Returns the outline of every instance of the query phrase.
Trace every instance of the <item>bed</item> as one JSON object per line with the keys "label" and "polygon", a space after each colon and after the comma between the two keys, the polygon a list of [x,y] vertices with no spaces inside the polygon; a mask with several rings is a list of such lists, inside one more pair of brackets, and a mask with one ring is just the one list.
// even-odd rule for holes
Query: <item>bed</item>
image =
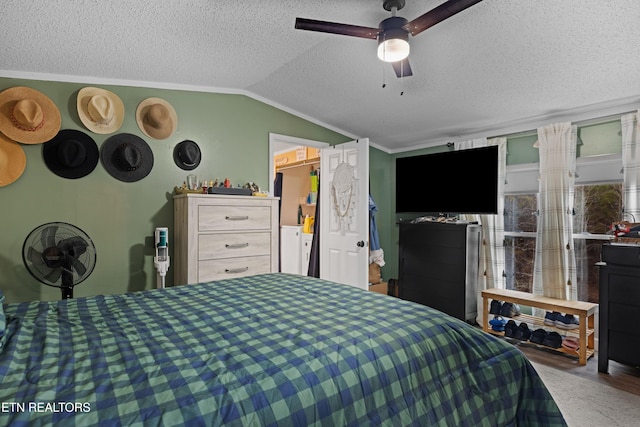
{"label": "bed", "polygon": [[99,296],[58,301],[5,304],[0,344],[0,425],[33,426],[41,425],[250,426],[495,426],[566,425],[560,411],[532,366],[517,348],[459,320],[422,305],[318,279],[278,273],[117,295]]}

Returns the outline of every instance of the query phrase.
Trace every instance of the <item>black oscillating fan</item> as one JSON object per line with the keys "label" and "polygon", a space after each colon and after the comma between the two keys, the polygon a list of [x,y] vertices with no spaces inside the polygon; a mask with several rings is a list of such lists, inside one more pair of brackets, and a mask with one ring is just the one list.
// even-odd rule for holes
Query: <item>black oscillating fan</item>
{"label": "black oscillating fan", "polygon": [[96,261],[96,250],[94,244],[86,233],[79,228],[70,224],[62,222],[51,222],[39,226],[30,232],[23,244],[23,260],[27,269],[34,277],[45,285],[61,288],[62,299],[73,298],[73,287],[87,278],[94,269]]}

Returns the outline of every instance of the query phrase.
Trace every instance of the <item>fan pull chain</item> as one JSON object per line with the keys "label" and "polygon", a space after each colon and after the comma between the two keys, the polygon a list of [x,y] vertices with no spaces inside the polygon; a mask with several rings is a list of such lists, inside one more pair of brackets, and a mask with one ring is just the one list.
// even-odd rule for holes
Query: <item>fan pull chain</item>
{"label": "fan pull chain", "polygon": [[[382,84],[382,88],[386,88],[386,78],[385,65],[387,65],[383,63],[382,66],[382,79],[383,83]],[[386,52],[386,49],[383,45],[383,50],[384,48]],[[384,35],[383,36],[384,38]]]}
{"label": "fan pull chain", "polygon": [[382,88],[384,89],[386,86],[386,78],[385,65],[387,64],[383,64],[382,67]]}

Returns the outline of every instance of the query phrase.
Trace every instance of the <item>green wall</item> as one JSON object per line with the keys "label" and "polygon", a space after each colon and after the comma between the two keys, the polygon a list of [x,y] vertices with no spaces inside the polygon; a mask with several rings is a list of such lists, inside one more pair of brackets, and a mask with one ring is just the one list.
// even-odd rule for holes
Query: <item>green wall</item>
{"label": "green wall", "polygon": [[[76,180],[64,179],[50,172],[42,158],[42,145],[22,145],[27,157],[27,166],[22,176],[15,182],[0,189],[0,287],[9,302],[60,299],[60,289],[45,286],[30,276],[22,261],[22,244],[31,230],[44,223],[56,221],[68,222],[81,228],[92,238],[97,249],[97,262],[93,275],[75,288],[74,295],[114,294],[153,288],[156,283],[156,271],[153,266],[153,233],[156,226],[168,226],[170,230],[170,256],[172,252],[173,209],[172,190],[186,179],[187,171],[178,168],[173,161],[173,147],[183,139],[195,140],[201,148],[203,161],[194,172],[207,179],[229,178],[234,185],[254,181],[264,189],[268,188],[269,132],[334,143],[346,142],[350,138],[243,95],[223,94],[120,86],[98,85],[117,94],[125,104],[125,118],[119,133],[132,133],[146,140],[154,152],[154,168],[147,177],[135,183],[124,183],[110,176],[100,163],[90,175]],[[92,136],[99,146],[110,136],[91,133],[82,124],[76,112],[76,93],[87,84],[0,78],[0,90],[16,86],[29,86],[46,94],[56,103],[62,114],[62,129],[79,129]],[[149,97],[160,97],[170,102],[178,113],[177,131],[168,139],[159,141],[146,137],[139,129],[134,118],[137,103]],[[167,286],[173,285],[171,267],[167,279]]]}

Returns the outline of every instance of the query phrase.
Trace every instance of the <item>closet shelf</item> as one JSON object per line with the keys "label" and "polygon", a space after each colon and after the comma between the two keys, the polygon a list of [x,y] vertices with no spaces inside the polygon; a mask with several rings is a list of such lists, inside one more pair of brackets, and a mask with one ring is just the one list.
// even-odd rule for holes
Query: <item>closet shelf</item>
{"label": "closet shelf", "polygon": [[313,165],[319,165],[320,163],[320,159],[318,158],[316,159],[311,159],[296,161],[291,163],[287,163],[282,165],[276,166],[276,171],[284,170],[297,167]]}

